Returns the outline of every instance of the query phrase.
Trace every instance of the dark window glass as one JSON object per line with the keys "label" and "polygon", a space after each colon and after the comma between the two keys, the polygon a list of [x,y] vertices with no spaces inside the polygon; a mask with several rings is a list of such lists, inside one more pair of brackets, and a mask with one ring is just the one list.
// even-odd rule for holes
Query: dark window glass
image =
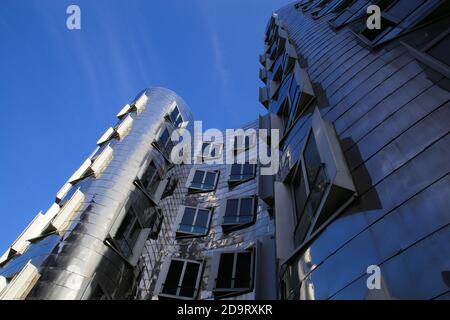
{"label": "dark window glass", "polygon": [[199,266],[200,267],[198,263],[193,263],[187,262],[186,264],[185,271],[183,279],[180,290],[179,295],[185,297],[194,297],[196,289],[197,279],[199,270]]}
{"label": "dark window glass", "polygon": [[192,226],[194,222],[195,212],[196,214],[196,209],[194,208],[186,207],[184,211],[183,217],[181,223],[181,224],[185,226]]}
{"label": "dark window glass", "polygon": [[193,179],[193,183],[200,184],[202,184],[204,175],[206,173],[203,171],[197,170],[194,175]]}
{"label": "dark window glass", "polygon": [[299,221],[305,205],[307,197],[307,193],[306,188],[301,170],[299,170],[294,183],[294,196],[296,208],[297,221]]}
{"label": "dark window glass", "polygon": [[162,292],[166,294],[177,295],[179,282],[183,268],[185,262],[177,260],[172,260],[169,269],[164,283]]}
{"label": "dark window glass", "polygon": [[306,170],[308,181],[309,187],[312,188],[316,175],[318,171],[322,165],[313,132],[310,133],[304,152],[304,157]]}
{"label": "dark window glass", "polygon": [[93,291],[91,295],[90,300],[108,300],[108,299],[101,287],[98,284]]}
{"label": "dark window glass", "polygon": [[246,179],[253,176],[254,174],[255,165],[251,164],[244,164],[243,173],[244,179]]}
{"label": "dark window glass", "polygon": [[207,172],[204,184],[206,188],[213,188],[215,185],[216,173],[214,172]]}
{"label": "dark window glass", "polygon": [[438,43],[436,44],[427,51],[431,56],[449,66],[450,66],[450,34],[447,35],[447,36]]}
{"label": "dark window glass", "polygon": [[170,117],[173,123],[175,123],[180,115],[180,113],[178,107],[175,107],[172,111],[170,115]]}
{"label": "dark window glass", "polygon": [[152,161],[149,165],[141,180],[143,186],[146,190],[156,173],[156,167]]}
{"label": "dark window glass", "polygon": [[235,275],[235,279],[234,288],[251,288],[251,268],[252,252],[243,252],[237,254],[236,269]]}
{"label": "dark window glass", "polygon": [[231,171],[231,175],[234,177],[240,177],[241,171],[241,166],[243,165],[239,164],[232,164]]}
{"label": "dark window glass", "polygon": [[118,246],[120,250],[124,255],[125,257],[129,257],[133,254],[133,250],[142,228],[140,225],[136,215],[131,206],[123,220],[116,234],[115,239]]}
{"label": "dark window glass", "polygon": [[210,214],[209,210],[207,210],[199,209],[197,215],[196,223],[195,223],[198,228],[199,226],[199,231],[202,232],[204,232],[207,227],[209,218],[209,214]]}
{"label": "dark window glass", "polygon": [[233,253],[223,253],[220,257],[218,273],[217,277],[216,286],[218,288],[232,288],[233,273],[234,255]]}
{"label": "dark window glass", "polygon": [[240,210],[240,216],[244,217],[242,218],[252,216],[253,198],[243,198],[241,199]]}
{"label": "dark window glass", "polygon": [[238,206],[239,200],[237,199],[231,199],[227,200],[225,216],[236,216],[238,213]]}
{"label": "dark window glass", "polygon": [[165,129],[161,136],[159,140],[161,145],[164,146],[166,145],[167,141],[168,141],[170,136],[168,131],[169,130]]}

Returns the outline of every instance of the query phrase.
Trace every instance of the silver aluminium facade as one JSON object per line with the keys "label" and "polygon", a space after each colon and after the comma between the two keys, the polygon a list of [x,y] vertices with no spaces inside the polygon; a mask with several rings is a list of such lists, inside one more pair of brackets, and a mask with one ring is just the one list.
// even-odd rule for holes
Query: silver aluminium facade
{"label": "silver aluminium facade", "polygon": [[[269,21],[265,37],[265,51],[260,57],[261,64],[260,77],[266,86],[260,88],[260,101],[269,110],[263,125],[281,129],[280,147],[281,167],[278,175],[263,188],[260,197],[272,203],[275,214],[279,289],[281,299],[448,299],[450,284],[450,214],[450,160],[450,81],[450,36],[449,32],[450,6],[449,1],[399,0],[390,1],[340,0],[322,1],[297,1],[277,11]],[[381,29],[368,29],[366,9],[371,5],[377,5],[381,11]],[[379,289],[369,288],[367,281],[374,268],[379,270]]]}

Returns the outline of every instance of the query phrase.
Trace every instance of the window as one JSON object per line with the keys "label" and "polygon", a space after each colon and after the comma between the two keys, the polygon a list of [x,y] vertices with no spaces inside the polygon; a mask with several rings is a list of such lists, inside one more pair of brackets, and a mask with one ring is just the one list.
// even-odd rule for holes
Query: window
{"label": "window", "polygon": [[153,198],[158,187],[161,181],[161,178],[153,161],[152,160],[140,180],[140,182],[142,186],[148,195]]}
{"label": "window", "polygon": [[161,200],[172,195],[174,191],[178,184],[178,179],[173,176],[168,177],[168,181],[164,190],[161,196]]}
{"label": "window", "polygon": [[183,237],[202,236],[206,235],[208,233],[211,215],[211,211],[207,209],[195,207],[182,207],[182,217],[177,229],[176,236],[179,238]]}
{"label": "window", "polygon": [[188,299],[195,299],[198,294],[202,268],[202,263],[197,261],[177,259],[173,258],[170,263],[161,291],[160,296],[173,298]]}
{"label": "window", "polygon": [[175,127],[179,127],[183,122],[183,118],[181,114],[177,105],[175,105],[172,111],[169,115],[169,117],[171,121],[174,125]]}
{"label": "window", "polygon": [[228,182],[230,186],[233,186],[238,184],[252,179],[255,178],[256,169],[256,165],[254,164],[244,163],[246,164],[233,164],[232,163],[231,170]]}
{"label": "window", "polygon": [[191,192],[194,191],[200,192],[207,191],[212,191],[216,189],[216,187],[219,175],[219,171],[211,171],[199,170],[195,170],[191,181],[189,187],[188,187]]}
{"label": "window", "polygon": [[161,134],[156,142],[156,147],[169,162],[171,152],[174,146],[172,139],[171,141],[171,136],[168,129],[166,127],[162,132],[162,134]]}
{"label": "window", "polygon": [[228,199],[226,202],[225,211],[223,217],[222,227],[224,231],[231,231],[239,228],[244,227],[254,222],[256,216],[257,202],[257,198],[255,195],[250,197],[245,197],[232,199]]}
{"label": "window", "polygon": [[336,28],[338,28],[342,27],[358,18],[364,14],[368,5],[369,5],[369,1],[365,0],[356,0],[348,7],[344,10],[338,15],[329,22]]}
{"label": "window", "polygon": [[155,213],[152,217],[151,221],[150,222],[151,227],[150,230],[149,238],[155,240],[158,238],[162,225],[164,218],[164,217],[161,210],[158,208],[156,208]]}
{"label": "window", "polygon": [[132,205],[128,210],[115,236],[115,241],[120,251],[126,259],[132,257],[134,248],[143,229],[134,210]]}
{"label": "window", "polygon": [[245,293],[253,290],[254,268],[254,249],[246,251],[221,253],[220,256],[218,266],[217,275],[213,292],[216,297],[222,297]]}
{"label": "window", "polygon": [[[282,228],[291,229],[294,234],[294,243],[296,247],[301,246],[308,238],[325,225],[327,221],[335,216],[355,198],[356,191],[342,151],[339,147],[340,144],[332,124],[323,120],[317,107],[312,117],[312,127],[308,134],[300,156],[298,164],[294,169],[292,182],[290,199],[294,200],[292,205],[296,214],[292,222],[293,228],[287,225]],[[286,210],[282,203],[275,203],[276,210]]]}

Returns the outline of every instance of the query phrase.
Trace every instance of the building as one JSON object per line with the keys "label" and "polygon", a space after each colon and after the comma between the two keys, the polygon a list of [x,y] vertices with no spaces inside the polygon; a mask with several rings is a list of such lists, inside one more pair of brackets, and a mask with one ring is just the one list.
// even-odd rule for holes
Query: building
{"label": "building", "polygon": [[[269,21],[265,35],[265,51],[260,57],[261,64],[260,77],[264,84],[259,93],[260,102],[269,110],[264,125],[280,129],[281,168],[273,183],[267,180],[260,197],[273,205],[276,224],[276,237],[280,299],[448,299],[450,283],[450,216],[448,211],[450,194],[450,140],[449,23],[450,3],[446,1],[411,1],[319,0],[296,2],[277,11]],[[375,3],[381,10],[381,29],[370,30],[367,26],[367,7]],[[381,288],[369,291],[367,281],[378,266]]]}
{"label": "building", "polygon": [[[246,144],[236,144],[236,156],[240,153],[247,155],[247,163],[229,165],[223,164],[173,164],[170,157],[174,144],[170,137],[175,128],[193,132],[193,118],[185,102],[172,91],[161,88],[151,88],[142,92],[119,112],[117,124],[107,130],[97,142],[97,148],[63,186],[56,196],[55,202],[45,214],[39,213],[26,229],[0,259],[0,299],[136,299],[173,298],[186,299],[239,298],[243,299],[276,298],[276,276],[274,224],[264,202],[258,199],[258,166],[249,162],[255,151],[256,136]],[[203,152],[199,155],[212,162],[225,156],[224,142],[204,141],[200,147]],[[247,125],[248,128],[258,128],[257,121]],[[272,281],[262,280],[269,275]]]}
{"label": "building", "polygon": [[[187,155],[214,162],[232,153],[234,159],[245,154],[244,163],[176,163],[169,157],[175,145],[169,137],[175,129],[195,134],[194,119],[185,102],[170,90],[159,88],[146,89],[119,112],[117,123],[98,140],[96,149],[62,187],[48,211],[37,216],[0,259],[0,299],[450,299],[450,216],[448,212],[450,195],[450,125],[449,38],[450,2],[442,0],[312,0],[295,2],[276,11],[267,24],[259,77],[265,85],[259,89],[259,99],[268,112],[254,122],[244,125],[244,129],[278,129],[281,139],[271,136],[271,147],[279,147],[280,167],[276,175],[262,175],[263,165],[254,162],[258,133],[229,141],[195,140],[194,144],[201,152]],[[381,8],[381,30],[367,28],[367,7],[374,4]],[[224,147],[228,142],[233,144],[231,151]]]}

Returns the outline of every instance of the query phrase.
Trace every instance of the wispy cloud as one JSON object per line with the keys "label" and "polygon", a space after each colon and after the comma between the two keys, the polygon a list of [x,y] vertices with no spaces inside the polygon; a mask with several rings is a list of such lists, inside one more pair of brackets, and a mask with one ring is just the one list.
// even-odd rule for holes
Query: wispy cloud
{"label": "wispy cloud", "polygon": [[218,74],[222,83],[223,89],[227,89],[228,85],[229,75],[226,66],[223,53],[222,50],[222,45],[220,41],[220,39],[216,30],[211,30],[211,40],[213,52],[214,60],[214,64],[216,71]]}

